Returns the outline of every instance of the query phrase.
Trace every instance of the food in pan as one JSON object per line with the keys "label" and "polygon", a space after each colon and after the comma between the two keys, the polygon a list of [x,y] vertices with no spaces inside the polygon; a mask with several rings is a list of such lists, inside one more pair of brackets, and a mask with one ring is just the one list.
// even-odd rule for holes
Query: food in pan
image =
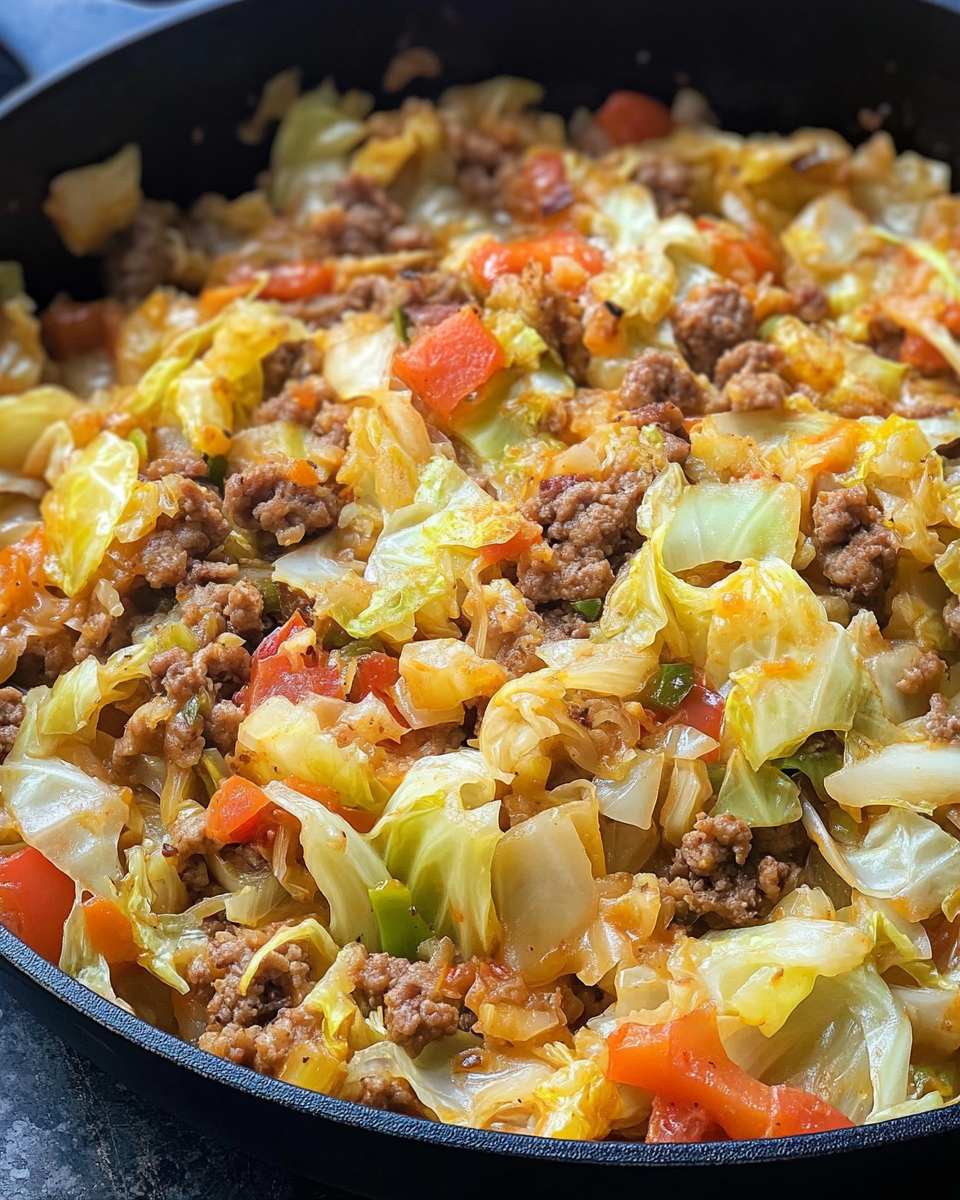
{"label": "food in pan", "polygon": [[284,110],[259,189],[231,200],[207,194],[188,213],[142,197],[138,148],[54,179],[46,210],[74,254],[103,254],[106,300],[57,298],[38,316],[13,263],[0,270],[0,621],[0,913],[14,933],[99,994],[224,1059],[336,1097],[444,1122],[558,1138],[705,1141],[813,1133],[941,1107],[957,1092],[960,1004],[960,204],[945,168],[874,133],[855,149],[829,130],[743,137],[716,129],[704,98],[684,91],[672,108],[627,91],[565,121],[539,109],[540,87],[507,77],[374,113],[370,97],[326,84],[305,94],[284,74],[244,136]]}

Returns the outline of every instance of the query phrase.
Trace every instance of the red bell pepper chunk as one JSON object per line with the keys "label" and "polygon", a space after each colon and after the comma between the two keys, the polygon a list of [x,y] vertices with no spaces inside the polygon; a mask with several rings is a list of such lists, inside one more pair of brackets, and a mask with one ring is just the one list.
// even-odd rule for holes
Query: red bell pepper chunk
{"label": "red bell pepper chunk", "polygon": [[699,730],[716,741],[720,740],[725,704],[724,698],[701,683],[696,683],[675,711],[671,723],[690,726]]}
{"label": "red bell pepper chunk", "polygon": [[618,90],[611,93],[594,116],[595,123],[614,146],[637,144],[649,139],[665,137],[673,131],[673,121],[669,111],[662,103],[647,95],[627,90]]}
{"label": "red bell pepper chunk", "polygon": [[647,1143],[698,1143],[730,1140],[719,1125],[698,1105],[688,1105],[675,1101],[668,1101],[657,1095],[653,1103],[645,1139]]}
{"label": "red bell pepper chunk", "polygon": [[219,787],[211,799],[206,811],[206,832],[211,839],[223,845],[253,841],[271,821],[272,814],[275,806],[263,790],[255,784],[239,776],[232,776]]}
{"label": "red bell pepper chunk", "polygon": [[63,927],[75,900],[76,890],[73,881],[34,848],[27,847],[0,860],[0,923],[8,929],[49,962],[58,963],[62,947]]}
{"label": "red bell pepper chunk", "polygon": [[604,268],[603,254],[576,232],[555,232],[535,239],[502,243],[491,240],[480,245],[470,257],[469,266],[478,283],[488,288],[500,277],[507,274],[521,274],[525,266],[533,260],[549,273],[555,258],[562,257],[573,259],[589,275],[595,275]]}
{"label": "red bell pepper chunk", "polygon": [[505,353],[494,335],[486,329],[474,308],[466,307],[435,326],[422,332],[409,348],[394,358],[394,372],[427,406],[443,416],[449,415],[459,402],[486,383],[495,373],[506,365]]}
{"label": "red bell pepper chunk", "polygon": [[371,693],[383,694],[395,685],[399,677],[399,664],[397,659],[381,652],[373,652],[362,657],[357,663],[350,692],[351,701],[358,702]]}
{"label": "red bell pepper chunk", "polygon": [[230,274],[229,284],[240,284],[256,280],[257,276],[266,272],[267,278],[259,293],[260,299],[288,302],[328,293],[332,288],[335,278],[335,269],[331,263],[320,261],[304,261],[281,264],[261,270],[244,263]]}
{"label": "red bell pepper chunk", "polygon": [[345,820],[358,832],[364,834],[370,832],[376,822],[376,815],[365,810],[349,808],[341,804],[338,793],[331,788],[305,780],[297,776],[290,776],[283,781],[287,786],[316,801]]}
{"label": "red bell pepper chunk", "polygon": [[668,1101],[704,1110],[733,1140],[777,1137],[851,1127],[853,1123],[835,1108],[816,1097],[790,1087],[770,1087],[748,1075],[728,1057],[720,1038],[713,1008],[701,1008],[681,1018],[658,1025],[625,1024],[610,1034],[608,1077],[615,1081],[641,1087]]}
{"label": "red bell pepper chunk", "polygon": [[283,643],[294,634],[307,628],[307,624],[299,611],[293,614],[283,626],[279,627],[262,640],[251,656],[254,661],[260,661],[277,655]]}
{"label": "red bell pepper chunk", "polygon": [[949,369],[949,363],[931,343],[921,336],[912,332],[907,332],[902,341],[899,353],[899,361],[916,367],[922,372],[932,374]]}
{"label": "red bell pepper chunk", "polygon": [[234,699],[249,713],[270,696],[282,696],[295,703],[314,695],[342,697],[340,673],[337,668],[328,666],[323,662],[311,664],[282,652],[283,644],[295,634],[308,627],[298,611],[284,625],[264,639],[253,654],[249,682]]}
{"label": "red bell pepper chunk", "polygon": [[481,553],[481,564],[484,568],[507,559],[515,559],[542,539],[542,531],[539,525],[532,522],[526,522],[524,527],[508,540],[502,543],[485,546]]}
{"label": "red bell pepper chunk", "polygon": [[31,605],[37,590],[44,580],[43,564],[45,552],[45,541],[42,526],[27,537],[0,550],[0,615],[10,620]]}

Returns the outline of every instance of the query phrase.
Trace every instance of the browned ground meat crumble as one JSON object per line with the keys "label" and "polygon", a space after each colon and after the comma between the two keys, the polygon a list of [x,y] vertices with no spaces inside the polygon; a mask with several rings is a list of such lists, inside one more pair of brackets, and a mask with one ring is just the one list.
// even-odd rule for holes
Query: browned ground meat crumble
{"label": "browned ground meat crumble", "polygon": [[954,742],[960,742],[960,716],[954,713],[944,696],[936,691],[931,697],[929,710],[925,722],[927,736],[933,741]]}
{"label": "browned ground meat crumble", "polygon": [[672,404],[685,416],[692,416],[703,412],[706,396],[705,391],[696,377],[675,355],[651,349],[645,351],[630,363],[619,390],[619,399],[624,409],[631,410],[662,404]]}
{"label": "browned ground meat crumble", "polygon": [[951,596],[946,603],[943,609],[943,617],[944,623],[949,633],[955,638],[960,639],[960,597],[955,596]]}
{"label": "browned ground meat crumble", "polygon": [[719,917],[724,924],[739,926],[754,923],[795,886],[801,869],[795,862],[781,862],[771,854],[759,855],[753,846],[754,833],[742,819],[728,814],[709,816],[700,812],[691,831],[684,835],[666,874],[660,881],[662,894],[676,902],[681,915]]}
{"label": "browned ground meat crumble", "polygon": [[158,521],[156,530],[131,548],[133,573],[143,577],[151,588],[174,587],[186,579],[192,560],[204,557],[224,543],[230,531],[230,524],[224,516],[219,495],[212,489],[184,476],[174,475],[165,478],[177,497],[178,513],[173,519],[163,514]]}
{"label": "browned ground meat crumble", "polygon": [[819,551],[819,560],[824,576],[845,598],[869,600],[880,590],[886,574],[895,566],[899,540],[895,532],[882,524],[882,512],[870,503],[866,488],[861,484],[819,492],[812,509],[813,535]]}
{"label": "browned ground meat crumble", "polygon": [[781,408],[789,392],[788,385],[778,372],[785,362],[785,357],[778,347],[757,341],[745,341],[724,352],[719,359],[714,370],[714,382],[721,391],[720,397],[709,406],[711,411],[746,411]]}
{"label": "browned ground meat crumble", "polygon": [[224,501],[226,510],[234,521],[243,528],[260,529],[273,535],[282,547],[301,541],[306,533],[326,530],[335,524],[344,502],[339,492],[324,483],[308,486],[296,483],[288,477],[289,465],[281,461],[269,461],[230,476],[226,482]]}
{"label": "browned ground meat crumble", "polygon": [[756,331],[756,322],[752,304],[736,285],[729,281],[719,280],[694,287],[686,299],[675,306],[672,318],[673,327],[678,346],[694,371],[711,377],[716,364],[723,353],[742,342],[752,339]]}
{"label": "browned ground meat crumble", "polygon": [[679,212],[690,213],[693,208],[694,178],[692,168],[681,160],[668,156],[661,156],[642,163],[633,177],[651,191],[660,218],[667,217]]}
{"label": "browned ground meat crumble", "polygon": [[16,687],[0,687],[0,761],[6,756],[15,741],[25,714],[22,694]]}
{"label": "browned ground meat crumble", "polygon": [[310,968],[301,946],[293,941],[266,955],[244,997],[239,990],[241,976],[252,958],[283,924],[272,924],[258,930],[243,928],[224,921],[207,921],[208,941],[186,969],[186,981],[202,996],[209,996],[206,1006],[208,1025],[199,1040],[200,1048],[265,1074],[278,1074],[295,1043],[315,1030],[315,1020],[300,1007],[310,988]]}
{"label": "browned ground meat crumble", "polygon": [[946,664],[934,651],[923,651],[915,662],[905,669],[896,684],[897,688],[905,694],[914,695],[930,690],[938,684],[946,670]]}
{"label": "browned ground meat crumble", "polygon": [[615,579],[611,559],[635,549],[640,538],[635,529],[638,504],[649,481],[644,474],[618,457],[603,480],[576,475],[554,476],[541,481],[539,496],[524,507],[525,515],[542,525],[545,542],[522,555],[518,564],[517,585],[525,597],[537,603],[560,600],[573,601],[604,597]]}

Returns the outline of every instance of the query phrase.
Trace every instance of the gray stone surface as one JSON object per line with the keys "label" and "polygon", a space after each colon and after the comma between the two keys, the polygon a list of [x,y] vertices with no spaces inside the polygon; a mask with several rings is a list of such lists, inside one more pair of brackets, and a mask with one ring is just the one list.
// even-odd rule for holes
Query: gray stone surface
{"label": "gray stone surface", "polygon": [[276,1170],[210,1140],[139,1099],[75,1053],[25,1011],[0,987],[0,1200],[236,1200],[350,1200],[344,1195]]}

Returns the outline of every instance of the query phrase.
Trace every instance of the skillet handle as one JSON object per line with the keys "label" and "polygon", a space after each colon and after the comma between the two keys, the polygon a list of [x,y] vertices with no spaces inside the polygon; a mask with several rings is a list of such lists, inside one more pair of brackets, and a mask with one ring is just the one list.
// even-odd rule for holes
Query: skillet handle
{"label": "skillet handle", "polygon": [[177,3],[147,5],[121,0],[0,0],[0,43],[12,53],[33,81],[64,72],[116,46],[162,26],[174,24],[195,13],[222,6],[232,0],[181,0]]}

